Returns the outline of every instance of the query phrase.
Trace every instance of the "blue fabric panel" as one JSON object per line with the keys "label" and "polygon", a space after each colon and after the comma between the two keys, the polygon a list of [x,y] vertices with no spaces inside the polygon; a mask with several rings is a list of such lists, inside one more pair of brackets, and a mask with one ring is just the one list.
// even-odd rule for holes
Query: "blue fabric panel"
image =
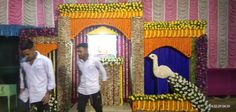
{"label": "blue fabric panel", "polygon": [[[158,49],[157,49],[152,52],[158,56],[158,64],[161,65],[165,65],[169,67],[173,71],[181,75],[188,80],[189,78],[189,58],[185,56],[181,53],[175,49],[171,47],[163,47]],[[156,78],[153,73],[152,68],[152,61],[150,58],[146,57],[144,59],[145,68],[144,66],[144,82],[145,94],[165,94],[169,93],[169,89],[167,79],[164,79]]]}

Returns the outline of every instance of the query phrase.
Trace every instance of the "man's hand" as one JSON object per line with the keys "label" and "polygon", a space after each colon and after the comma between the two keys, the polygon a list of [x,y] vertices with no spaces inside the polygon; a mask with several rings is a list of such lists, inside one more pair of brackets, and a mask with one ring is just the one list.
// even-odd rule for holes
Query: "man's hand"
{"label": "man's hand", "polygon": [[47,91],[45,95],[42,100],[43,104],[45,104],[49,103],[50,97],[50,91]]}

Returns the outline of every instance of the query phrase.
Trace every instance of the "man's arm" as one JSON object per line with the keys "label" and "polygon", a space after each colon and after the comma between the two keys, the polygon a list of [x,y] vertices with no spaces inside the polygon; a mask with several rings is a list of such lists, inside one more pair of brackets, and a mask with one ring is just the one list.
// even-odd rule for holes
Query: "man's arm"
{"label": "man's arm", "polygon": [[46,68],[45,66],[48,80],[47,90],[50,91],[54,89],[55,87],[55,76],[53,68],[52,61],[49,59],[46,64]]}
{"label": "man's arm", "polygon": [[53,68],[52,62],[49,58],[48,61],[46,63],[45,70],[46,68],[47,78],[48,78],[47,91],[45,95],[42,100],[43,102],[43,104],[47,104],[48,103],[50,99],[50,95],[52,92],[52,91],[55,87],[55,76]]}
{"label": "man's arm", "polygon": [[23,69],[21,66],[19,72],[20,70],[20,95],[21,93],[24,89],[25,87],[24,82]]}
{"label": "man's arm", "polygon": [[101,72],[102,76],[102,81],[106,81],[108,78],[107,79],[107,74],[104,67],[100,61],[96,61],[98,62],[96,64],[98,65],[96,65],[100,72]]}

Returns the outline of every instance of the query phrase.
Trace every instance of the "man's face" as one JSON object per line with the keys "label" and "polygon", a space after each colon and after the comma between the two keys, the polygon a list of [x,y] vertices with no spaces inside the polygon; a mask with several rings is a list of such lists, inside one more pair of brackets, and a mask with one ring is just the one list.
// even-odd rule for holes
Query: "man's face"
{"label": "man's face", "polygon": [[80,59],[85,59],[88,53],[88,50],[86,48],[80,47],[78,49],[77,47],[77,52]]}
{"label": "man's face", "polygon": [[35,52],[33,48],[31,49],[26,49],[22,51],[22,52],[24,56],[25,58],[26,56],[26,60],[29,61],[33,60],[35,56]]}

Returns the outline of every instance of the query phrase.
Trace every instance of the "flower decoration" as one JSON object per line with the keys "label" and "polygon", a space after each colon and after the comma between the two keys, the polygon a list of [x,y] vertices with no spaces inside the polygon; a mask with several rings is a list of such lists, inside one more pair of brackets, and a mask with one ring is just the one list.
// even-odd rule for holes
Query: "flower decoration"
{"label": "flower decoration", "polygon": [[129,100],[134,101],[144,101],[142,100],[148,101],[152,101],[165,100],[169,100],[182,101],[186,101],[186,98],[179,94],[173,93],[175,94],[168,94],[154,95],[145,95],[137,94],[129,96]]}
{"label": "flower decoration", "polygon": [[[57,112],[57,103],[58,103],[55,97],[54,98],[53,95],[49,101],[48,106],[49,104],[49,112]],[[30,107],[30,112],[37,112],[38,108],[34,105]]]}
{"label": "flower decoration", "polygon": [[20,36],[19,36],[21,40],[33,38],[32,37],[44,36],[48,37],[52,37],[57,36],[57,32],[55,28],[36,28],[34,29],[24,29],[20,31]]}
{"label": "flower decoration", "polygon": [[64,16],[72,18],[111,18],[130,18],[135,16],[139,17],[142,16],[142,7],[143,7],[141,2],[129,2],[127,3],[117,3],[99,4],[65,4],[59,5],[59,11],[61,16]]}
{"label": "flower decoration", "polygon": [[129,11],[127,12],[134,11],[142,11],[142,7],[143,7],[141,2],[130,2],[128,3],[117,3],[101,4],[65,4],[59,5],[59,6],[58,10],[59,8],[60,13],[66,13],[83,12],[94,12],[101,13],[108,12],[112,12]]}
{"label": "flower decoration", "polygon": [[206,83],[207,79],[206,80],[207,72],[207,51],[208,47],[207,42],[207,37],[206,35],[202,35],[202,36],[196,39],[195,42],[196,42],[195,49],[196,54],[195,54],[197,58],[196,59],[196,64],[195,68],[196,76],[196,83],[200,90],[204,92],[202,93],[206,93],[207,92],[206,87],[207,87]]}
{"label": "flower decoration", "polygon": [[148,22],[144,23],[144,36],[145,38],[168,37],[199,37],[206,32],[205,31],[205,30],[207,26],[207,22],[203,20],[178,20],[180,21],[176,21],[158,22]]}
{"label": "flower decoration", "polygon": [[108,66],[116,65],[120,65],[124,63],[124,62],[123,58],[119,57],[111,56],[112,57],[107,57],[103,58],[100,60],[103,65],[110,65]]}
{"label": "flower decoration", "polygon": [[211,107],[203,93],[199,90],[197,86],[196,86],[192,83],[188,81],[184,78],[176,73],[173,77],[169,77],[168,80],[168,81],[172,86],[173,84],[174,89],[177,94],[181,94],[182,95],[193,104],[194,107],[198,108],[199,111],[204,112],[209,112],[211,108]]}
{"label": "flower decoration", "polygon": [[51,97],[51,99],[49,101],[49,108],[50,112],[57,112],[57,103],[58,103],[55,97]]}
{"label": "flower decoration", "polygon": [[172,30],[187,29],[206,29],[207,25],[207,22],[204,20],[179,20],[177,21],[158,22],[145,22],[144,25],[144,30],[161,30],[165,29]]}

